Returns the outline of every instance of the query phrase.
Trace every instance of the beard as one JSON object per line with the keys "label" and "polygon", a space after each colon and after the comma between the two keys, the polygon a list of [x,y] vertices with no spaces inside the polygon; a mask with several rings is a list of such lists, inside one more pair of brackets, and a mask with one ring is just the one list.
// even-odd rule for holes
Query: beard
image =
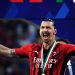
{"label": "beard", "polygon": [[45,43],[49,43],[49,39],[43,39],[44,44]]}
{"label": "beard", "polygon": [[42,36],[41,37],[42,42],[47,43],[50,41],[48,37],[47,39]]}

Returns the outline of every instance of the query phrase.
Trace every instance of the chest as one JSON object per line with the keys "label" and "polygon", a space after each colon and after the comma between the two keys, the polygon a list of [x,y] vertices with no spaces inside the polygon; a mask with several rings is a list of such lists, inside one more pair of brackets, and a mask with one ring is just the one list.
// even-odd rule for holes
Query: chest
{"label": "chest", "polygon": [[[60,50],[59,46],[58,48],[54,49],[50,55],[49,54],[49,58],[47,58],[48,51],[47,54],[46,52],[44,56],[46,60],[47,59],[48,59],[47,62],[48,69],[49,68],[50,68],[52,64],[55,64],[56,65],[62,61],[63,61],[63,60],[65,56],[65,55],[64,51]],[[35,68],[39,68],[40,64],[42,64],[43,59],[42,59],[41,55],[42,57],[41,53],[42,55],[41,51],[42,53],[41,49],[38,53],[34,52],[30,54],[32,55],[28,58],[30,58],[30,63],[33,63],[30,65],[35,64],[35,66],[38,66]],[[49,65],[50,66],[48,66],[48,65]]]}

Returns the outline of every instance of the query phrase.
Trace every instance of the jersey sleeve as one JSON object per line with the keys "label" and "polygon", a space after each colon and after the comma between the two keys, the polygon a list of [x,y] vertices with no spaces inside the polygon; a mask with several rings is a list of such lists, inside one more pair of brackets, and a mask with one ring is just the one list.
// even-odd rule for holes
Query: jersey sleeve
{"label": "jersey sleeve", "polygon": [[66,54],[68,54],[73,53],[71,54],[75,55],[75,45],[69,44],[66,45],[67,50],[66,48]]}
{"label": "jersey sleeve", "polygon": [[28,55],[28,57],[30,53],[32,48],[32,44],[30,44],[25,46],[24,46],[20,48],[16,48],[15,51],[17,55]]}

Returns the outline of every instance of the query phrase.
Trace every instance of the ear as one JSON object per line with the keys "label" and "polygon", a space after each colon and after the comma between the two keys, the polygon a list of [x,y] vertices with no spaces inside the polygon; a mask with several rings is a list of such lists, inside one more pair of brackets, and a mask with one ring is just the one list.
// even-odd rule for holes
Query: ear
{"label": "ear", "polygon": [[57,29],[54,29],[54,36],[57,32]]}

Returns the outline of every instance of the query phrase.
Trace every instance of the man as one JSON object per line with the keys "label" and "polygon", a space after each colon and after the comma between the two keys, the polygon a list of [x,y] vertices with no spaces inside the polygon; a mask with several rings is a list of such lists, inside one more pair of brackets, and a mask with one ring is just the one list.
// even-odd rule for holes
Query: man
{"label": "man", "polygon": [[29,56],[30,66],[30,75],[64,75],[64,69],[67,62],[72,55],[75,55],[75,45],[67,44],[57,43],[55,39],[55,36],[57,31],[55,27],[54,21],[50,19],[42,21],[40,28],[40,35],[42,40],[42,44],[29,44],[20,48],[12,49],[9,48],[2,45],[0,45],[0,54],[6,55],[7,57],[7,55],[11,57],[16,54],[17,55],[24,55],[22,56],[27,55]]}

